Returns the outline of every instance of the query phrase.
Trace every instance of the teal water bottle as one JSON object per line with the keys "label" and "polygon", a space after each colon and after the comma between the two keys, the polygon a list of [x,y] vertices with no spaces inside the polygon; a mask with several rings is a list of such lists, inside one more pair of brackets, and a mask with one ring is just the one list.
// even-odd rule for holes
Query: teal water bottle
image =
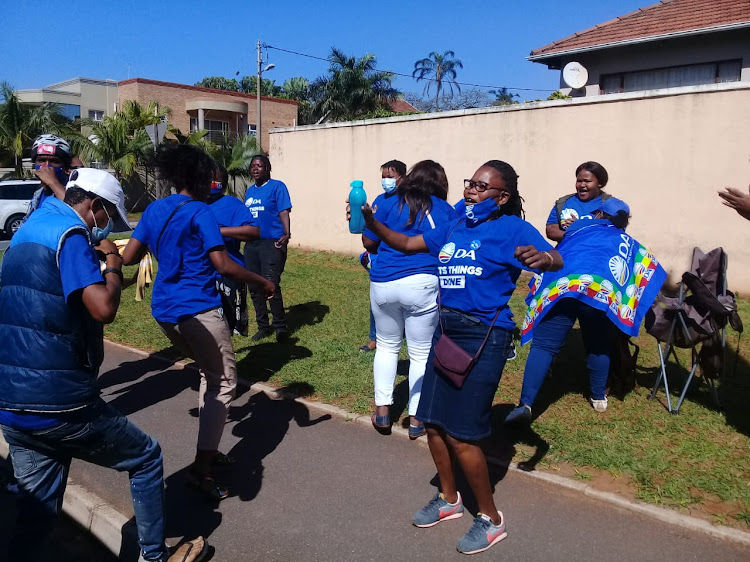
{"label": "teal water bottle", "polygon": [[349,229],[351,233],[363,233],[365,230],[365,223],[361,208],[367,201],[367,196],[361,180],[354,180],[349,184],[352,188],[349,195],[350,212]]}

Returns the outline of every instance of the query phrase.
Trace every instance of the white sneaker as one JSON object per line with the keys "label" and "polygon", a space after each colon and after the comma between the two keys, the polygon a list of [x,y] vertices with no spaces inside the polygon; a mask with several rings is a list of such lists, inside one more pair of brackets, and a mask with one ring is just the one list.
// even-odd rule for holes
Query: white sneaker
{"label": "white sneaker", "polygon": [[590,398],[589,401],[594,410],[598,412],[606,412],[608,405],[608,401],[606,397],[604,399],[598,400]]}

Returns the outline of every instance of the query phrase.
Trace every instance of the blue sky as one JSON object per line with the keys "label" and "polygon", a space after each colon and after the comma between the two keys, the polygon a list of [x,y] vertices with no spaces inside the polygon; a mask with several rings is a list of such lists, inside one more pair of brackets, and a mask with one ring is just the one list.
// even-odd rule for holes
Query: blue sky
{"label": "blue sky", "polygon": [[[3,31],[0,35],[0,78],[18,89],[35,88],[76,76],[122,80],[132,76],[191,84],[206,76],[244,76],[256,71],[256,40],[275,46],[325,58],[333,45],[350,55],[376,54],[379,69],[411,74],[415,61],[435,51],[453,50],[464,66],[457,77],[459,82],[554,91],[558,86],[558,73],[524,59],[532,49],[652,3],[656,0],[529,0],[525,2],[453,0],[367,2],[352,0],[254,2],[234,0],[194,1],[161,0],[37,2],[15,0],[12,10],[3,10]],[[287,78],[300,75],[312,79],[327,71],[325,62],[268,49],[269,61],[277,66],[264,76],[281,84]],[[403,91],[420,92],[423,87],[410,78],[398,77],[394,84]],[[521,99],[543,97],[542,92],[520,92]],[[51,9],[56,5],[66,8],[64,14]]]}

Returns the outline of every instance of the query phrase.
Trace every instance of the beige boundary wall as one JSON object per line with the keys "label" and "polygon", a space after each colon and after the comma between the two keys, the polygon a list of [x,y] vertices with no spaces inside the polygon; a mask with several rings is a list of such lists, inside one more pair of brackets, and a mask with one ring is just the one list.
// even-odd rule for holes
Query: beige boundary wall
{"label": "beige boundary wall", "polygon": [[574,191],[574,170],[582,161],[595,160],[606,166],[611,178],[607,191],[629,202],[633,218],[628,232],[651,249],[675,279],[688,267],[693,245],[708,250],[721,244],[729,254],[729,288],[750,294],[750,223],[720,203],[716,190],[729,185],[747,190],[750,179],[750,84],[724,84],[608,96],[595,100],[573,99],[503,108],[493,108],[272,130],[270,149],[274,177],[287,183],[294,207],[292,215],[292,243],[296,246],[358,254],[361,250],[359,236],[349,234],[344,217],[344,204],[351,179],[362,179],[370,201],[381,192],[379,165],[390,159],[397,158],[410,165],[422,159],[435,159],[445,167],[450,183],[449,203],[462,198],[462,182],[488,159],[504,159],[516,168],[528,220],[542,232],[549,212],[557,197]]}

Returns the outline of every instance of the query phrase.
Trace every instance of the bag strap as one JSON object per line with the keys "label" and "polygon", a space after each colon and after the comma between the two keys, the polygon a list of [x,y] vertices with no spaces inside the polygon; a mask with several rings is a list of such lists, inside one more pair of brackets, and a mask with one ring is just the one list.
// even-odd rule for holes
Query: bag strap
{"label": "bag strap", "polygon": [[[484,339],[478,350],[472,360],[472,364],[476,361],[483,350],[484,347],[495,324],[501,310],[499,307],[496,313]],[[440,285],[439,276],[438,279],[438,309],[439,321],[441,329],[441,333],[444,333],[444,330],[441,313],[442,309]],[[462,222],[461,218],[454,226],[451,230],[447,238],[448,241],[458,225]]]}
{"label": "bag strap", "polygon": [[188,203],[196,201],[192,199],[187,199],[189,200],[184,201],[177,205],[166,220],[157,238],[155,246],[155,255],[159,260],[159,254],[158,250],[160,241],[164,233],[167,226],[177,211],[182,207]]}

